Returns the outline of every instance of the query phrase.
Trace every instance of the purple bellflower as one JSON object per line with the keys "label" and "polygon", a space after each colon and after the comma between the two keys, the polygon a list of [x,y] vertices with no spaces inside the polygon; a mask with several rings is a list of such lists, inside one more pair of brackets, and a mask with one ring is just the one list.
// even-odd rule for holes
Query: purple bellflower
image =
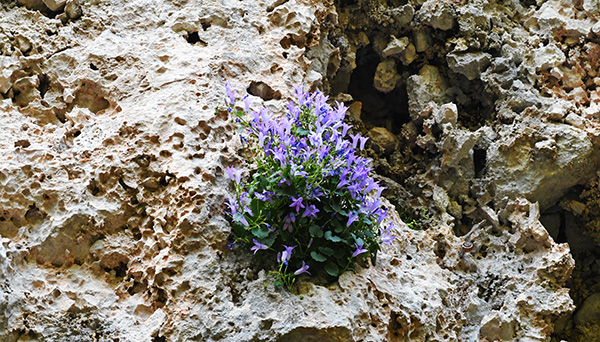
{"label": "purple bellflower", "polygon": [[228,175],[236,184],[240,184],[241,180],[241,171],[239,170],[237,170],[232,166],[225,168],[225,171]]}
{"label": "purple bellflower", "polygon": [[358,244],[355,243],[356,249],[352,255],[352,257],[355,257],[359,255],[360,254],[368,252],[368,250],[363,248],[363,242],[361,242]]}
{"label": "purple bellflower", "polygon": [[291,234],[293,231],[293,227],[292,223],[295,222],[297,216],[292,213],[289,213],[284,219],[283,230],[286,231],[286,230],[290,232]]}
{"label": "purple bellflower", "polygon": [[309,267],[310,266],[306,265],[304,259],[302,262],[302,267],[295,271],[294,273],[295,275],[299,275],[303,273],[306,273],[310,275],[310,272],[307,271]]}
{"label": "purple bellflower", "polygon": [[290,258],[293,250],[296,246],[291,247],[284,245],[285,249],[283,252],[277,254],[277,259],[285,265],[287,265]]}
{"label": "purple bellflower", "polygon": [[303,198],[299,196],[297,200],[295,197],[290,197],[292,201],[292,204],[289,205],[290,208],[296,208],[296,212],[298,213],[300,209],[301,208],[305,208],[305,207],[302,203]]}
{"label": "purple bellflower", "polygon": [[347,222],[347,227],[348,227],[354,222],[358,220],[359,215],[353,212],[350,212],[349,214],[349,218]]}
{"label": "purple bellflower", "polygon": [[263,244],[262,244],[255,239],[253,239],[253,241],[255,245],[251,247],[251,250],[255,252],[254,253],[255,255],[258,250],[265,250],[269,247]]}
{"label": "purple bellflower", "polygon": [[313,205],[309,205],[305,210],[303,214],[302,213],[302,217],[310,217],[308,216],[316,217],[316,214],[321,211],[315,207],[317,206]]}
{"label": "purple bellflower", "polygon": [[226,84],[225,82],[226,93],[229,99],[229,105],[233,105],[235,102],[235,91],[233,91],[229,82],[227,82]]}

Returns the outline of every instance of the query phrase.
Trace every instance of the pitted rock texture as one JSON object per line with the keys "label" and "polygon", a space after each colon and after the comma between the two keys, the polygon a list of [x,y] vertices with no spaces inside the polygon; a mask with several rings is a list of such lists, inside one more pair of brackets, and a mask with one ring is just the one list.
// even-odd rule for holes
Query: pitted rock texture
{"label": "pitted rock texture", "polygon": [[[549,341],[560,318],[575,310],[565,285],[574,267],[568,244],[556,243],[538,220],[542,212],[556,203],[574,186],[593,179],[598,163],[597,35],[596,8],[591,0],[574,7],[554,0],[536,6],[516,2],[396,1],[153,1],[34,1],[0,2],[0,271],[0,341],[459,341]],[[303,278],[291,292],[272,286],[273,279],[249,251],[228,248],[229,227],[222,202],[233,193],[223,168],[243,163],[242,145],[225,110],[214,109],[224,103],[224,82],[231,81],[240,96],[249,95],[252,109],[264,105],[277,115],[283,113],[296,85],[325,91],[349,105],[348,121],[373,139],[369,147],[380,181],[389,188],[386,194],[401,213],[416,204],[432,214],[426,230],[411,230],[392,209],[396,240],[380,252],[377,265],[343,274],[334,285]]]}

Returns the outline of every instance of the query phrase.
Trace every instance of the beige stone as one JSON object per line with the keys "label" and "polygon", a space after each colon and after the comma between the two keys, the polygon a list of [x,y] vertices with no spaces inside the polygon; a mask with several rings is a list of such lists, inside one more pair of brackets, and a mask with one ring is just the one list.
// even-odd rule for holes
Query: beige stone
{"label": "beige stone", "polygon": [[400,80],[400,75],[398,74],[396,62],[394,59],[389,58],[378,64],[373,82],[373,86],[378,90],[384,93],[388,93],[394,90],[398,81]]}
{"label": "beige stone", "polygon": [[391,132],[387,129],[383,127],[375,127],[370,130],[368,134],[371,139],[374,143],[378,145],[387,153],[391,153],[396,147],[398,143],[398,138]]}

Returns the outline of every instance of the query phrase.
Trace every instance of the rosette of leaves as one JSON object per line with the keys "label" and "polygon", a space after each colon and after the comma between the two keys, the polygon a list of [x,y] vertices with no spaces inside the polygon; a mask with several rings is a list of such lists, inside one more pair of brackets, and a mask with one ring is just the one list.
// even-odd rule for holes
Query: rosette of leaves
{"label": "rosette of leaves", "polygon": [[[235,108],[235,94],[227,84],[228,110],[240,125],[241,139],[251,159],[249,172],[231,167],[225,169],[235,184],[235,196],[227,201],[235,243],[249,246],[254,253],[271,253],[277,266],[275,271],[276,283],[290,287],[299,274],[326,275],[334,279],[346,270],[353,269],[358,258],[369,257],[374,264],[381,242],[390,243],[394,237],[390,235],[391,226],[382,227],[388,211],[379,199],[383,189],[370,175],[370,161],[356,153],[363,148],[368,138],[348,133],[351,126],[342,122],[347,108],[340,104],[333,108],[326,103],[327,97],[320,92],[304,93],[300,87],[296,87],[297,104],[289,103],[287,115],[277,118],[269,115],[265,109],[249,113],[248,98],[244,98],[245,110]],[[242,173],[249,174],[250,178],[242,178]]]}

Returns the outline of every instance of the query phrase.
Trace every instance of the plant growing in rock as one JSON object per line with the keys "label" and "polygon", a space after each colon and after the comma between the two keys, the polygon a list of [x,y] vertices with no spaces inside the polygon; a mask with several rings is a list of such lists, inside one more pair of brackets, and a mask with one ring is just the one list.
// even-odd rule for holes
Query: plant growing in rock
{"label": "plant growing in rock", "polygon": [[[235,196],[227,201],[235,242],[249,247],[254,254],[269,253],[278,266],[274,272],[277,284],[290,288],[299,274],[328,275],[334,279],[345,271],[353,268],[357,260],[368,256],[374,264],[382,242],[391,244],[393,238],[390,234],[391,224],[384,228],[383,222],[388,212],[379,199],[383,188],[368,175],[371,169],[369,160],[358,155],[357,151],[363,148],[368,138],[348,133],[351,126],[342,121],[347,108],[340,104],[334,109],[326,103],[327,97],[320,93],[303,93],[300,87],[295,87],[298,104],[288,103],[288,113],[280,118],[271,117],[264,108],[250,114],[250,120],[245,120],[249,111],[248,98],[244,98],[245,109],[235,109],[235,94],[227,84],[227,108],[240,127],[240,137],[248,152],[250,172],[229,167],[225,170],[235,185]],[[250,174],[247,179],[241,174]]]}

